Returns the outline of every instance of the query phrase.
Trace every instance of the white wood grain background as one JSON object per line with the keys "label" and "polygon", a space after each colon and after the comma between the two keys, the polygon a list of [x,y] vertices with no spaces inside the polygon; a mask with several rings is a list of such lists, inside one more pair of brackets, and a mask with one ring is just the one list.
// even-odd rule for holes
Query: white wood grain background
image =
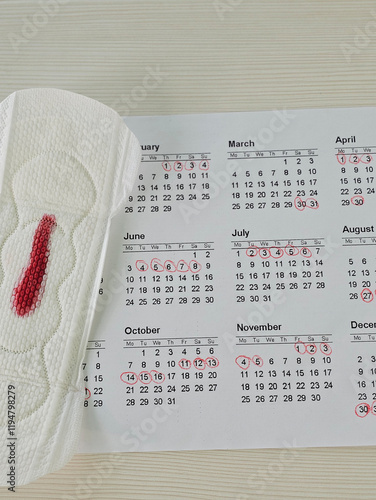
{"label": "white wood grain background", "polygon": [[[143,115],[294,108],[355,106],[376,106],[376,2],[366,0],[190,0],[107,0],[40,0],[36,1],[0,0],[0,100],[17,89],[32,87],[59,87],[90,96],[112,106],[121,114]],[[201,500],[221,499],[248,500],[256,498],[283,499],[374,499],[376,483],[376,449],[368,448],[297,449],[287,455],[278,450],[223,451],[89,455],[78,455],[62,470],[10,494],[6,489],[0,487],[0,498],[35,499],[196,499]],[[144,79],[151,71],[159,73],[156,88],[145,90]]]}

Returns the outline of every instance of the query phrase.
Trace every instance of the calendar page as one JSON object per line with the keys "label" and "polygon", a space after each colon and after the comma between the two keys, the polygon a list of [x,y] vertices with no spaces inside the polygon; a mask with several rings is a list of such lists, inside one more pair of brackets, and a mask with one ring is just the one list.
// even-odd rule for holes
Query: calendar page
{"label": "calendar page", "polygon": [[134,189],[113,221],[91,335],[83,367],[86,395],[80,452],[142,451],[376,444],[376,180],[376,108],[360,108],[126,118],[126,122],[142,143],[143,156]]}

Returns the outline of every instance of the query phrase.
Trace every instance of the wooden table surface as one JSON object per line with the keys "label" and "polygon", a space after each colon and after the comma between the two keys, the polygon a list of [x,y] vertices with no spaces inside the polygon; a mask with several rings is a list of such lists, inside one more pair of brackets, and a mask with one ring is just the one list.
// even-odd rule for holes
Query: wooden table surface
{"label": "wooden table surface", "polygon": [[[32,87],[58,87],[87,95],[115,108],[121,115],[140,115],[265,110],[292,108],[376,106],[376,3],[368,0],[270,0],[266,1],[244,0],[150,0],[42,0],[36,1],[0,0],[0,100],[17,89]],[[374,447],[360,448],[296,449],[288,456],[279,450],[221,451],[86,455],[76,455],[64,469],[27,486],[18,488],[15,495],[0,487],[0,498],[35,499],[224,499],[245,500],[257,498],[282,499],[344,499],[376,498],[376,451]],[[151,70],[158,73],[158,84],[152,90],[142,91],[144,78]]]}

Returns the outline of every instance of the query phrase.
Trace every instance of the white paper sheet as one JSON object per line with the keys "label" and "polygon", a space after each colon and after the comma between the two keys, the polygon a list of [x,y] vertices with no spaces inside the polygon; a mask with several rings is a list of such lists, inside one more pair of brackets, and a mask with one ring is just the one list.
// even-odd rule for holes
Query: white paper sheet
{"label": "white paper sheet", "polygon": [[89,452],[354,445],[375,444],[376,392],[376,108],[363,108],[127,118],[126,123],[139,138],[145,152],[134,191],[121,213],[114,218],[95,319],[83,371],[88,391],[80,451]]}

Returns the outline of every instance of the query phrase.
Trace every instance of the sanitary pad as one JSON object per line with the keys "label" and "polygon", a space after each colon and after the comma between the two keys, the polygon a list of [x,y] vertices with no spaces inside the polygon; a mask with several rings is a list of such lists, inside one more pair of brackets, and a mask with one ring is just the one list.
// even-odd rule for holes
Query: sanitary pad
{"label": "sanitary pad", "polygon": [[93,100],[68,92],[51,89],[33,89],[14,93],[0,105],[0,486],[23,485],[60,468],[70,459],[78,443],[84,400],[84,388],[81,368],[97,297],[111,217],[115,214],[132,188],[140,159],[140,148],[137,140],[113,110]]}

